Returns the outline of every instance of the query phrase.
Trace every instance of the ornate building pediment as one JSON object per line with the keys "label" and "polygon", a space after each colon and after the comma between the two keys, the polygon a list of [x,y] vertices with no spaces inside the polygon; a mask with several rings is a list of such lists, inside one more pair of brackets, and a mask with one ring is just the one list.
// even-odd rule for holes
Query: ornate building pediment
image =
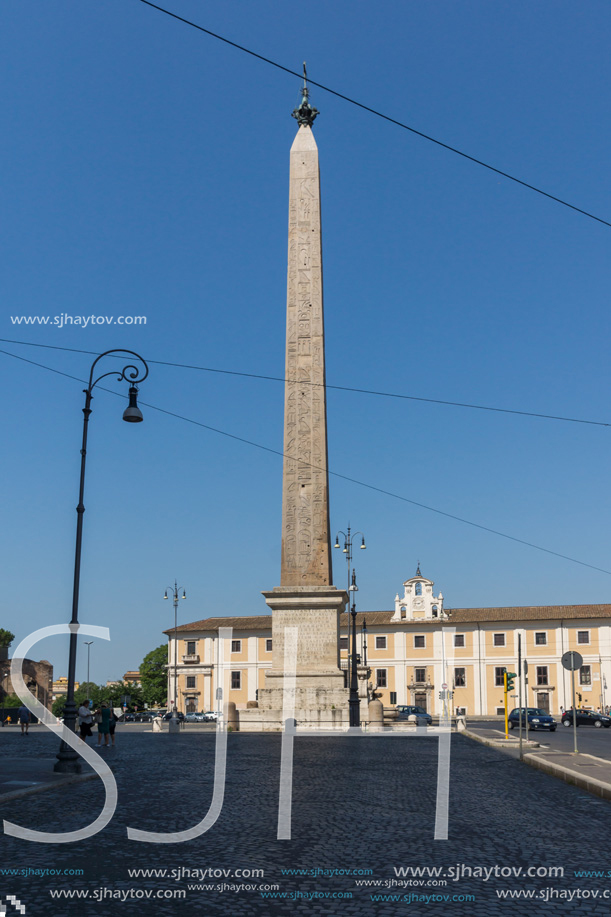
{"label": "ornate building pediment", "polygon": [[395,598],[395,611],[391,621],[414,620],[432,620],[444,617],[442,592],[436,597],[433,592],[434,582],[422,576],[419,564],[416,574],[403,583],[404,591],[403,599],[397,594]]}

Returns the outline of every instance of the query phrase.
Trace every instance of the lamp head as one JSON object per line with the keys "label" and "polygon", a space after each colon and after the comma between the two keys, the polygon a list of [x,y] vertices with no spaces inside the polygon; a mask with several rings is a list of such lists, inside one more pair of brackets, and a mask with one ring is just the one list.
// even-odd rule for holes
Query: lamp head
{"label": "lamp head", "polygon": [[183,592],[182,599],[186,599],[186,592],[184,589]]}
{"label": "lamp head", "polygon": [[363,535],[362,540],[361,549],[366,549],[366,546],[364,537]]}
{"label": "lamp head", "polygon": [[138,388],[133,384],[129,389],[129,404],[123,415],[123,420],[132,423],[138,423],[143,421],[143,416],[137,404],[137,398]]}
{"label": "lamp head", "polygon": [[167,590],[166,590],[164,595],[164,599],[166,599],[167,601],[168,597]]}
{"label": "lamp head", "polygon": [[339,548],[340,546],[338,537],[336,534],[336,544],[335,542],[334,548]]}

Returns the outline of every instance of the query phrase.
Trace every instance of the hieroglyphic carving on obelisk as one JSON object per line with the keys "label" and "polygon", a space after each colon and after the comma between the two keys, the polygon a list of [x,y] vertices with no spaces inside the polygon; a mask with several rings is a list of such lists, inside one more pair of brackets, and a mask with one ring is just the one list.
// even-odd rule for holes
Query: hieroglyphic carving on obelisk
{"label": "hieroglyphic carving on obelisk", "polygon": [[311,126],[317,113],[308,102],[308,91],[304,81],[302,103],[294,113],[300,125],[290,153],[289,226],[285,406],[281,586],[323,586],[332,584],[328,484],[322,268],[320,185],[318,153]]}

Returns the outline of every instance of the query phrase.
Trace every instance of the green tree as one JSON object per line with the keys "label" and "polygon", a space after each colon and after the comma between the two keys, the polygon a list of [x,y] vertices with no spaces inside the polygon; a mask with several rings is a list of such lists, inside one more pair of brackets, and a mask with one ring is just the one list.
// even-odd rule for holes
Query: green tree
{"label": "green tree", "polygon": [[167,644],[163,644],[147,654],[139,667],[143,698],[149,706],[155,706],[166,703],[167,693],[167,665],[168,655]]}
{"label": "green tree", "polygon": [[22,702],[16,694],[7,694],[2,700],[2,706],[6,708],[13,707],[17,708],[21,706]]}
{"label": "green tree", "polygon": [[5,647],[9,647],[15,638],[14,634],[8,630],[0,628],[0,646]]}
{"label": "green tree", "polygon": [[113,685],[109,685],[105,686],[100,689],[100,702],[105,702],[114,707],[118,707],[122,705],[122,699],[125,695],[130,697],[129,707],[141,710],[144,708],[145,700],[141,688],[137,685],[132,684],[128,682],[119,682]]}
{"label": "green tree", "polygon": [[66,695],[61,695],[53,702],[52,709],[52,714],[56,717],[62,717],[64,712],[64,708],[66,703]]}

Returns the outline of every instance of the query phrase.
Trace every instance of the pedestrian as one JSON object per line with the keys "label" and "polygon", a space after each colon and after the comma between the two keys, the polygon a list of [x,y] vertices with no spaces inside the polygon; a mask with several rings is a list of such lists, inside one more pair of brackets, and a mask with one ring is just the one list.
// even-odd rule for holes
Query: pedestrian
{"label": "pedestrian", "polygon": [[21,727],[21,735],[28,735],[29,726],[31,718],[30,710],[23,704],[18,711],[18,717]]}
{"label": "pedestrian", "polygon": [[99,717],[98,724],[98,747],[100,747],[102,743],[102,736],[104,736],[104,747],[109,747],[110,721],[111,712],[106,702],[104,702],[99,710],[96,712]]}
{"label": "pedestrian", "polygon": [[115,729],[118,718],[112,709],[110,712],[109,731],[112,746],[116,745],[115,744]]}
{"label": "pedestrian", "polygon": [[80,732],[80,736],[83,741],[92,736],[91,726],[93,723],[93,717],[89,703],[90,702],[84,700],[78,710]]}

